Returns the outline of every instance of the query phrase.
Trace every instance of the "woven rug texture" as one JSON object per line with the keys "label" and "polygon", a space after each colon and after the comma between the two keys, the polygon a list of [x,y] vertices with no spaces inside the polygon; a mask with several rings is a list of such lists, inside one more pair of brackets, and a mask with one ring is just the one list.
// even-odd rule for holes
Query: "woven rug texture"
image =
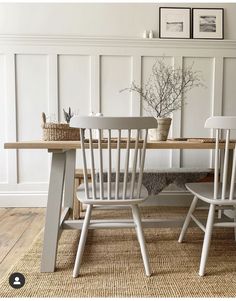
{"label": "woven rug texture", "polygon": [[[207,273],[205,277],[199,277],[198,273],[203,236],[200,229],[191,227],[188,231],[185,243],[179,244],[177,240],[180,232],[180,228],[167,228],[145,229],[145,233],[153,274],[150,278],[144,275],[144,269],[139,246],[134,229],[90,230],[82,263],[80,276],[74,280],[72,273],[79,236],[79,231],[71,230],[64,230],[59,242],[57,261],[57,268],[55,273],[40,273],[40,264],[42,248],[42,234],[38,237],[28,251],[11,269],[0,282],[0,297],[236,297],[236,244],[234,237],[233,229],[216,229],[213,235],[207,267]],[[149,207],[141,209],[143,217],[172,217],[185,216],[187,208],[169,209]],[[24,273],[26,280],[25,286],[20,289],[14,289],[9,286],[8,281],[9,275],[14,272]],[[114,211],[98,210],[93,213],[94,218],[106,218],[114,215]],[[115,218],[130,216],[130,212],[120,210],[115,212]]]}

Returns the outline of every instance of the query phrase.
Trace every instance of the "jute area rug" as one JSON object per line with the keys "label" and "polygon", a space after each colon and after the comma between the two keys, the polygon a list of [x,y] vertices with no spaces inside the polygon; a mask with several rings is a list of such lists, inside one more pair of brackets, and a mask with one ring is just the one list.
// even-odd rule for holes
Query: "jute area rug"
{"label": "jute area rug", "polygon": [[[176,228],[160,228],[158,229],[145,229],[145,233],[149,251],[153,275],[149,278],[144,275],[144,270],[136,235],[134,229],[110,230],[90,230],[81,268],[81,274],[77,279],[73,279],[72,272],[79,235],[79,231],[69,230],[63,231],[59,244],[57,262],[57,269],[55,273],[40,273],[40,263],[42,247],[42,235],[35,241],[29,250],[8,273],[0,283],[0,297],[7,297],[236,297],[236,246],[232,229],[217,229],[214,233],[207,268],[207,275],[203,277],[198,277],[198,271],[203,235],[200,229],[189,228],[185,243],[179,244],[177,241],[180,229]],[[145,217],[182,216],[186,215],[186,209],[155,208],[146,208],[142,210]],[[13,272],[24,273],[26,280],[25,286],[20,289],[12,289],[8,283],[8,277]],[[98,215],[105,218],[111,211],[95,211],[94,216]],[[128,217],[124,210],[116,212],[116,217]]]}

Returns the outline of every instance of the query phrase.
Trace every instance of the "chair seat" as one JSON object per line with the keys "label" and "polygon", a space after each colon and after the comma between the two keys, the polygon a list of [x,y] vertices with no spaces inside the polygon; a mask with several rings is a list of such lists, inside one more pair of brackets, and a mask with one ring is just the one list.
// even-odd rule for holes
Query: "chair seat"
{"label": "chair seat", "polygon": [[229,197],[229,192],[227,189],[226,193],[226,197],[225,195],[226,200],[221,199],[222,184],[219,184],[219,188],[218,199],[216,200],[214,200],[214,195],[213,197],[214,189],[214,183],[188,183],[187,182],[186,187],[188,190],[189,191],[200,199],[208,203],[214,204],[217,205],[236,205],[236,192],[234,192],[234,200],[230,200],[226,199]]}
{"label": "chair seat", "polygon": [[[148,192],[146,188],[142,184],[141,189],[141,193],[140,198],[134,199],[121,199],[121,198],[123,191],[123,183],[119,183],[119,193],[120,199],[118,199],[114,198],[115,193],[115,183],[111,183],[111,195],[114,196],[110,199],[100,200],[98,192],[100,191],[99,189],[99,185],[97,182],[96,187],[97,194],[96,197],[95,201],[92,197],[92,183],[88,183],[89,194],[90,198],[88,199],[86,198],[85,189],[85,185],[83,184],[80,185],[77,190],[77,196],[80,201],[81,202],[85,204],[104,205],[129,205],[142,203],[148,196]],[[107,198],[108,193],[107,192],[107,183],[104,183],[104,198]],[[127,183],[127,194],[128,194],[130,187],[129,183],[128,185]]]}

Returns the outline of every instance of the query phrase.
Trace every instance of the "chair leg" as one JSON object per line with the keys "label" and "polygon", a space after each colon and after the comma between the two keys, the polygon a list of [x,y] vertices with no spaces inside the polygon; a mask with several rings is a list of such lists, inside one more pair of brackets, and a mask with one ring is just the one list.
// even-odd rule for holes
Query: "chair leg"
{"label": "chair leg", "polygon": [[145,269],[146,276],[151,276],[151,272],[149,260],[149,257],[145,241],[142,225],[140,213],[138,205],[132,205],[132,212],[135,225],[135,227],[138,239],[140,246],[142,256]]}
{"label": "chair leg", "polygon": [[190,207],[185,220],[179,237],[178,242],[181,243],[182,243],[183,239],[188,227],[191,220],[191,215],[194,211],[196,207],[198,199],[195,195],[194,197]]}
{"label": "chair leg", "polygon": [[204,276],[205,272],[206,261],[207,261],[209,250],[211,239],[213,227],[215,210],[215,205],[213,204],[211,204],[209,210],[206,227],[204,238],[204,240],[202,250],[200,266],[199,273],[200,276]]}
{"label": "chair leg", "polygon": [[93,205],[88,205],[87,208],[84,220],[83,225],[81,232],[80,239],[76,256],[76,258],[73,273],[73,277],[76,278],[79,274],[80,267],[84,250],[88,232],[88,228],[90,223],[91,214]]}

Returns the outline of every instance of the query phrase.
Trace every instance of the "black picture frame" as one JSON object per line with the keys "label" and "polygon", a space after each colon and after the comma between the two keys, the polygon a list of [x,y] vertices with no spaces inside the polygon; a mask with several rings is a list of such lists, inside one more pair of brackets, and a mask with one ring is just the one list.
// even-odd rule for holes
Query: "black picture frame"
{"label": "black picture frame", "polygon": [[[192,31],[192,37],[193,39],[214,40],[223,40],[224,38],[224,8],[192,8],[192,19],[191,23]],[[221,12],[220,25],[218,25],[219,26],[220,26],[219,34],[217,36],[217,33],[214,36],[213,31],[203,31],[202,32],[197,30],[196,20],[197,16],[195,15],[200,11],[206,11],[211,12],[211,11],[216,13],[217,12]],[[217,24],[215,24],[216,29],[216,33],[217,32]],[[214,16],[208,16],[212,18]]]}
{"label": "black picture frame", "polygon": [[[189,7],[159,7],[159,38],[162,39],[190,39],[191,37],[191,8]],[[177,30],[176,33],[177,34],[172,34],[166,35],[163,29],[162,11],[164,11],[164,10],[168,11],[169,10],[177,10],[175,11],[185,10],[188,15],[188,23],[187,28],[188,30],[186,36],[178,36]]]}

